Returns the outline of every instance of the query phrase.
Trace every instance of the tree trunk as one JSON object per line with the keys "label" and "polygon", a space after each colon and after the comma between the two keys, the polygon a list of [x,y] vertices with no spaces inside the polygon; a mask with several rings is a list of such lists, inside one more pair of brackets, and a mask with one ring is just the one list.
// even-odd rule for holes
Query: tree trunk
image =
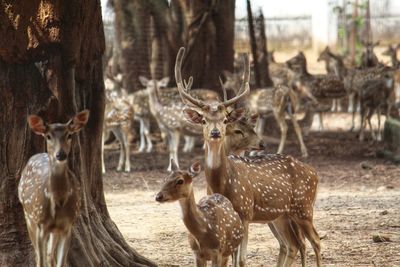
{"label": "tree trunk", "polygon": [[122,72],[124,76],[123,83],[124,88],[129,92],[134,92],[142,87],[138,78],[140,76],[150,77],[150,56],[149,52],[151,48],[149,40],[150,34],[150,14],[148,8],[148,4],[147,0],[114,0],[114,8],[116,13],[120,13],[120,25],[121,29],[120,33],[121,43],[121,62]]}
{"label": "tree trunk", "polygon": [[186,33],[184,40],[185,46],[187,49],[182,71],[184,77],[193,76],[194,80],[193,84],[193,88],[200,88],[200,87],[220,90],[219,79],[219,75],[221,75],[223,70],[233,71],[233,60],[234,52],[233,48],[234,32],[234,16],[235,0],[230,0],[222,1],[182,0],[180,2],[185,17]]}
{"label": "tree trunk", "polygon": [[248,20],[249,30],[250,40],[251,50],[253,58],[253,67],[255,80],[255,84],[256,88],[261,88],[260,75],[258,63],[257,44],[256,42],[254,26],[253,17],[250,0],[247,0],[247,10]]}
{"label": "tree trunk", "polygon": [[51,122],[65,121],[76,112],[85,108],[90,109],[90,118],[87,126],[73,142],[73,148],[70,155],[70,165],[82,187],[82,207],[81,214],[74,225],[72,242],[68,258],[68,266],[121,266],[155,266],[155,264],[142,257],[129,247],[108,214],[104,196],[100,160],[100,147],[104,108],[104,89],[101,59],[104,49],[104,35],[99,1],[91,0],[49,1],[32,0],[17,2],[0,7],[0,70],[0,137],[1,143],[0,154],[0,266],[5,267],[34,266],[34,254],[27,233],[22,209],[17,197],[17,187],[21,172],[31,155],[44,151],[44,139],[34,135],[28,128],[26,120],[28,113],[40,114]]}
{"label": "tree trunk", "polygon": [[356,51],[357,33],[357,27],[358,7],[358,0],[355,0],[353,4],[352,19],[350,34],[349,38],[350,38],[349,42],[350,48],[350,62],[352,66],[355,66]]}
{"label": "tree trunk", "polygon": [[274,85],[270,77],[269,72],[268,58],[267,39],[265,29],[265,20],[263,15],[262,10],[260,10],[260,14],[256,20],[257,30],[258,28],[259,33],[259,37],[258,48],[260,53],[259,60],[259,66],[260,70],[261,86],[265,87],[269,87]]}

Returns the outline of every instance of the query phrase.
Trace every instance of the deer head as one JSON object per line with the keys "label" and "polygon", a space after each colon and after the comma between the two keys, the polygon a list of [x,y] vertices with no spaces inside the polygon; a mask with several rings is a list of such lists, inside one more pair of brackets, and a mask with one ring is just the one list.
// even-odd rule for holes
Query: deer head
{"label": "deer head", "polygon": [[199,162],[193,163],[187,171],[181,170],[179,169],[173,159],[171,159],[172,170],[168,177],[166,178],[164,183],[160,191],[156,196],[156,201],[161,202],[170,202],[178,200],[184,198],[188,197],[192,189],[192,183],[193,179],[200,174],[201,170],[201,166]]}
{"label": "deer head", "polygon": [[289,69],[296,71],[306,71],[307,69],[307,61],[305,56],[303,52],[299,51],[297,55],[286,61],[285,64]]}
{"label": "deer head", "polygon": [[330,56],[331,52],[329,47],[327,45],[326,47],[320,54],[317,60],[318,62],[322,61],[326,61],[330,59]]}
{"label": "deer head", "polygon": [[203,124],[203,134],[206,146],[206,148],[218,153],[223,145],[226,134],[226,126],[236,121],[244,115],[246,109],[242,108],[235,109],[229,112],[227,108],[233,105],[249,93],[250,63],[247,55],[244,58],[245,63],[244,74],[244,78],[238,94],[234,98],[227,100],[225,88],[223,87],[225,99],[223,102],[217,101],[204,102],[198,99],[192,97],[189,93],[193,80],[192,76],[189,78],[189,82],[183,81],[181,74],[181,66],[185,50],[184,48],[180,48],[176,59],[175,70],[175,77],[180,94],[183,99],[188,101],[201,110],[201,113],[193,109],[189,108],[184,109],[184,114],[189,121],[195,124]]}
{"label": "deer head", "polygon": [[89,116],[89,110],[84,110],[75,115],[71,120],[66,123],[59,123],[49,124],[45,122],[42,118],[36,115],[32,115],[28,116],[28,123],[33,132],[46,138],[47,152],[50,158],[54,160],[52,162],[65,163],[70,152],[71,146],[72,135],[80,131],[86,124],[88,120]]}

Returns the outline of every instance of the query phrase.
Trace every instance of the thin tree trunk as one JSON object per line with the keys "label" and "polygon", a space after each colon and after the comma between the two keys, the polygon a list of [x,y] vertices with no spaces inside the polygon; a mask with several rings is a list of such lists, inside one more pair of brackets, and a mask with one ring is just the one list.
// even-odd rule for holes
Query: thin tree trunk
{"label": "thin tree trunk", "polygon": [[253,58],[253,66],[254,70],[255,84],[256,88],[261,88],[260,75],[258,63],[257,47],[254,28],[253,17],[250,0],[247,0],[247,10],[248,20],[249,30],[250,40],[251,50]]}
{"label": "thin tree trunk", "polygon": [[350,46],[350,61],[352,66],[355,66],[356,49],[357,35],[357,22],[356,22],[358,15],[358,0],[354,0],[353,7],[352,18],[352,22],[351,27],[349,44]]}
{"label": "thin tree trunk", "polygon": [[30,156],[44,151],[44,139],[34,135],[28,128],[26,120],[28,113],[40,114],[51,122],[65,121],[76,112],[85,108],[90,109],[90,118],[87,126],[73,142],[73,148],[70,155],[70,165],[82,187],[82,208],[80,216],[74,225],[72,243],[68,256],[68,266],[114,266],[118,267],[135,266],[155,266],[155,264],[144,258],[130,248],[109,216],[104,196],[100,160],[100,147],[104,108],[104,89],[101,59],[104,52],[104,36],[99,0],[42,1],[20,1],[5,7],[0,5],[0,24],[6,27],[0,27],[0,106],[0,181],[1,185],[0,192],[0,266],[5,267],[34,266],[34,254],[28,237],[22,209],[17,198],[17,187],[21,172]]}
{"label": "thin tree trunk", "polygon": [[257,27],[259,31],[259,43],[258,47],[260,52],[259,62],[261,81],[262,81],[261,86],[266,87],[274,86],[273,85],[273,83],[270,77],[269,70],[268,59],[268,55],[267,40],[265,28],[265,19],[263,15],[262,10],[260,10],[260,14],[256,21]]}

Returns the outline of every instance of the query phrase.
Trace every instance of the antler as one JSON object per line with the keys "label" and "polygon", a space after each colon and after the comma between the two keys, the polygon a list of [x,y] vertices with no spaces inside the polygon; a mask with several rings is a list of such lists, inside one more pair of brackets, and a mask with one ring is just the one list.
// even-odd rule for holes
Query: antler
{"label": "antler", "polygon": [[206,104],[200,100],[192,97],[189,93],[191,87],[193,82],[193,77],[190,77],[188,83],[186,83],[186,81],[183,83],[181,72],[181,68],[184,55],[185,51],[185,47],[181,47],[178,52],[175,64],[175,77],[179,93],[180,93],[182,99],[186,99],[187,100],[196,106],[200,108],[202,108],[207,105]]}
{"label": "antler", "polygon": [[[237,95],[233,98],[229,100],[224,99],[224,101],[222,104],[226,107],[230,106],[234,104],[249,93],[250,89],[249,85],[250,77],[250,64],[249,59],[247,54],[244,54],[244,68],[243,81],[241,86],[238,92],[238,95]],[[225,95],[227,93],[224,93],[224,97]],[[223,86],[223,90],[225,89]]]}
{"label": "antler", "polygon": [[219,75],[219,79],[221,86],[221,87],[223,91],[223,97],[224,101],[227,101],[227,94],[226,89],[222,80],[220,76]]}

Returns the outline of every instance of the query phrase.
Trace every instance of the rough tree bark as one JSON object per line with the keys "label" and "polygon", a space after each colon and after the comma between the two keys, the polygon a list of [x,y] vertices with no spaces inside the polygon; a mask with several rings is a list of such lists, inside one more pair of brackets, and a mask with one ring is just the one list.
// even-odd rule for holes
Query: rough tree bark
{"label": "rough tree bark", "polygon": [[124,88],[129,92],[134,92],[142,87],[138,78],[140,76],[150,77],[150,44],[149,39],[150,19],[150,15],[148,7],[148,0],[113,0],[115,13],[121,14],[114,19],[120,19],[119,23],[120,27],[120,32],[118,33],[121,39],[121,64],[122,72],[124,76],[123,81]]}
{"label": "rough tree bark", "polygon": [[260,76],[260,72],[258,62],[257,44],[256,42],[254,26],[253,17],[250,0],[247,0],[247,12],[248,18],[249,32],[251,49],[253,60],[253,66],[255,82],[255,86],[256,88],[260,88],[261,87]]}
{"label": "rough tree bark", "polygon": [[0,266],[5,267],[34,266],[34,256],[28,236],[21,206],[17,197],[17,188],[21,171],[30,156],[44,150],[44,139],[34,135],[27,127],[26,118],[29,113],[41,114],[51,122],[58,120],[64,121],[79,110],[87,108],[91,111],[88,125],[82,133],[73,140],[73,149],[70,156],[71,165],[82,187],[82,212],[73,229],[73,239],[68,259],[69,266],[116,266],[120,267],[133,266],[155,266],[155,264],[144,258],[130,248],[109,216],[104,197],[100,160],[100,147],[104,106],[104,90],[101,58],[104,51],[104,36],[101,15],[100,2],[95,0],[48,1],[32,0],[30,1],[1,1],[0,6],[0,155]]}
{"label": "rough tree bark", "polygon": [[194,79],[193,88],[197,88],[202,87],[220,90],[219,79],[219,75],[221,75],[223,70],[233,71],[233,61],[234,51],[233,47],[234,35],[234,20],[235,0],[217,1],[189,0],[180,0],[181,5],[185,19],[186,35],[184,39],[184,43],[187,50],[186,56],[183,63],[183,73],[184,77],[193,76]]}

